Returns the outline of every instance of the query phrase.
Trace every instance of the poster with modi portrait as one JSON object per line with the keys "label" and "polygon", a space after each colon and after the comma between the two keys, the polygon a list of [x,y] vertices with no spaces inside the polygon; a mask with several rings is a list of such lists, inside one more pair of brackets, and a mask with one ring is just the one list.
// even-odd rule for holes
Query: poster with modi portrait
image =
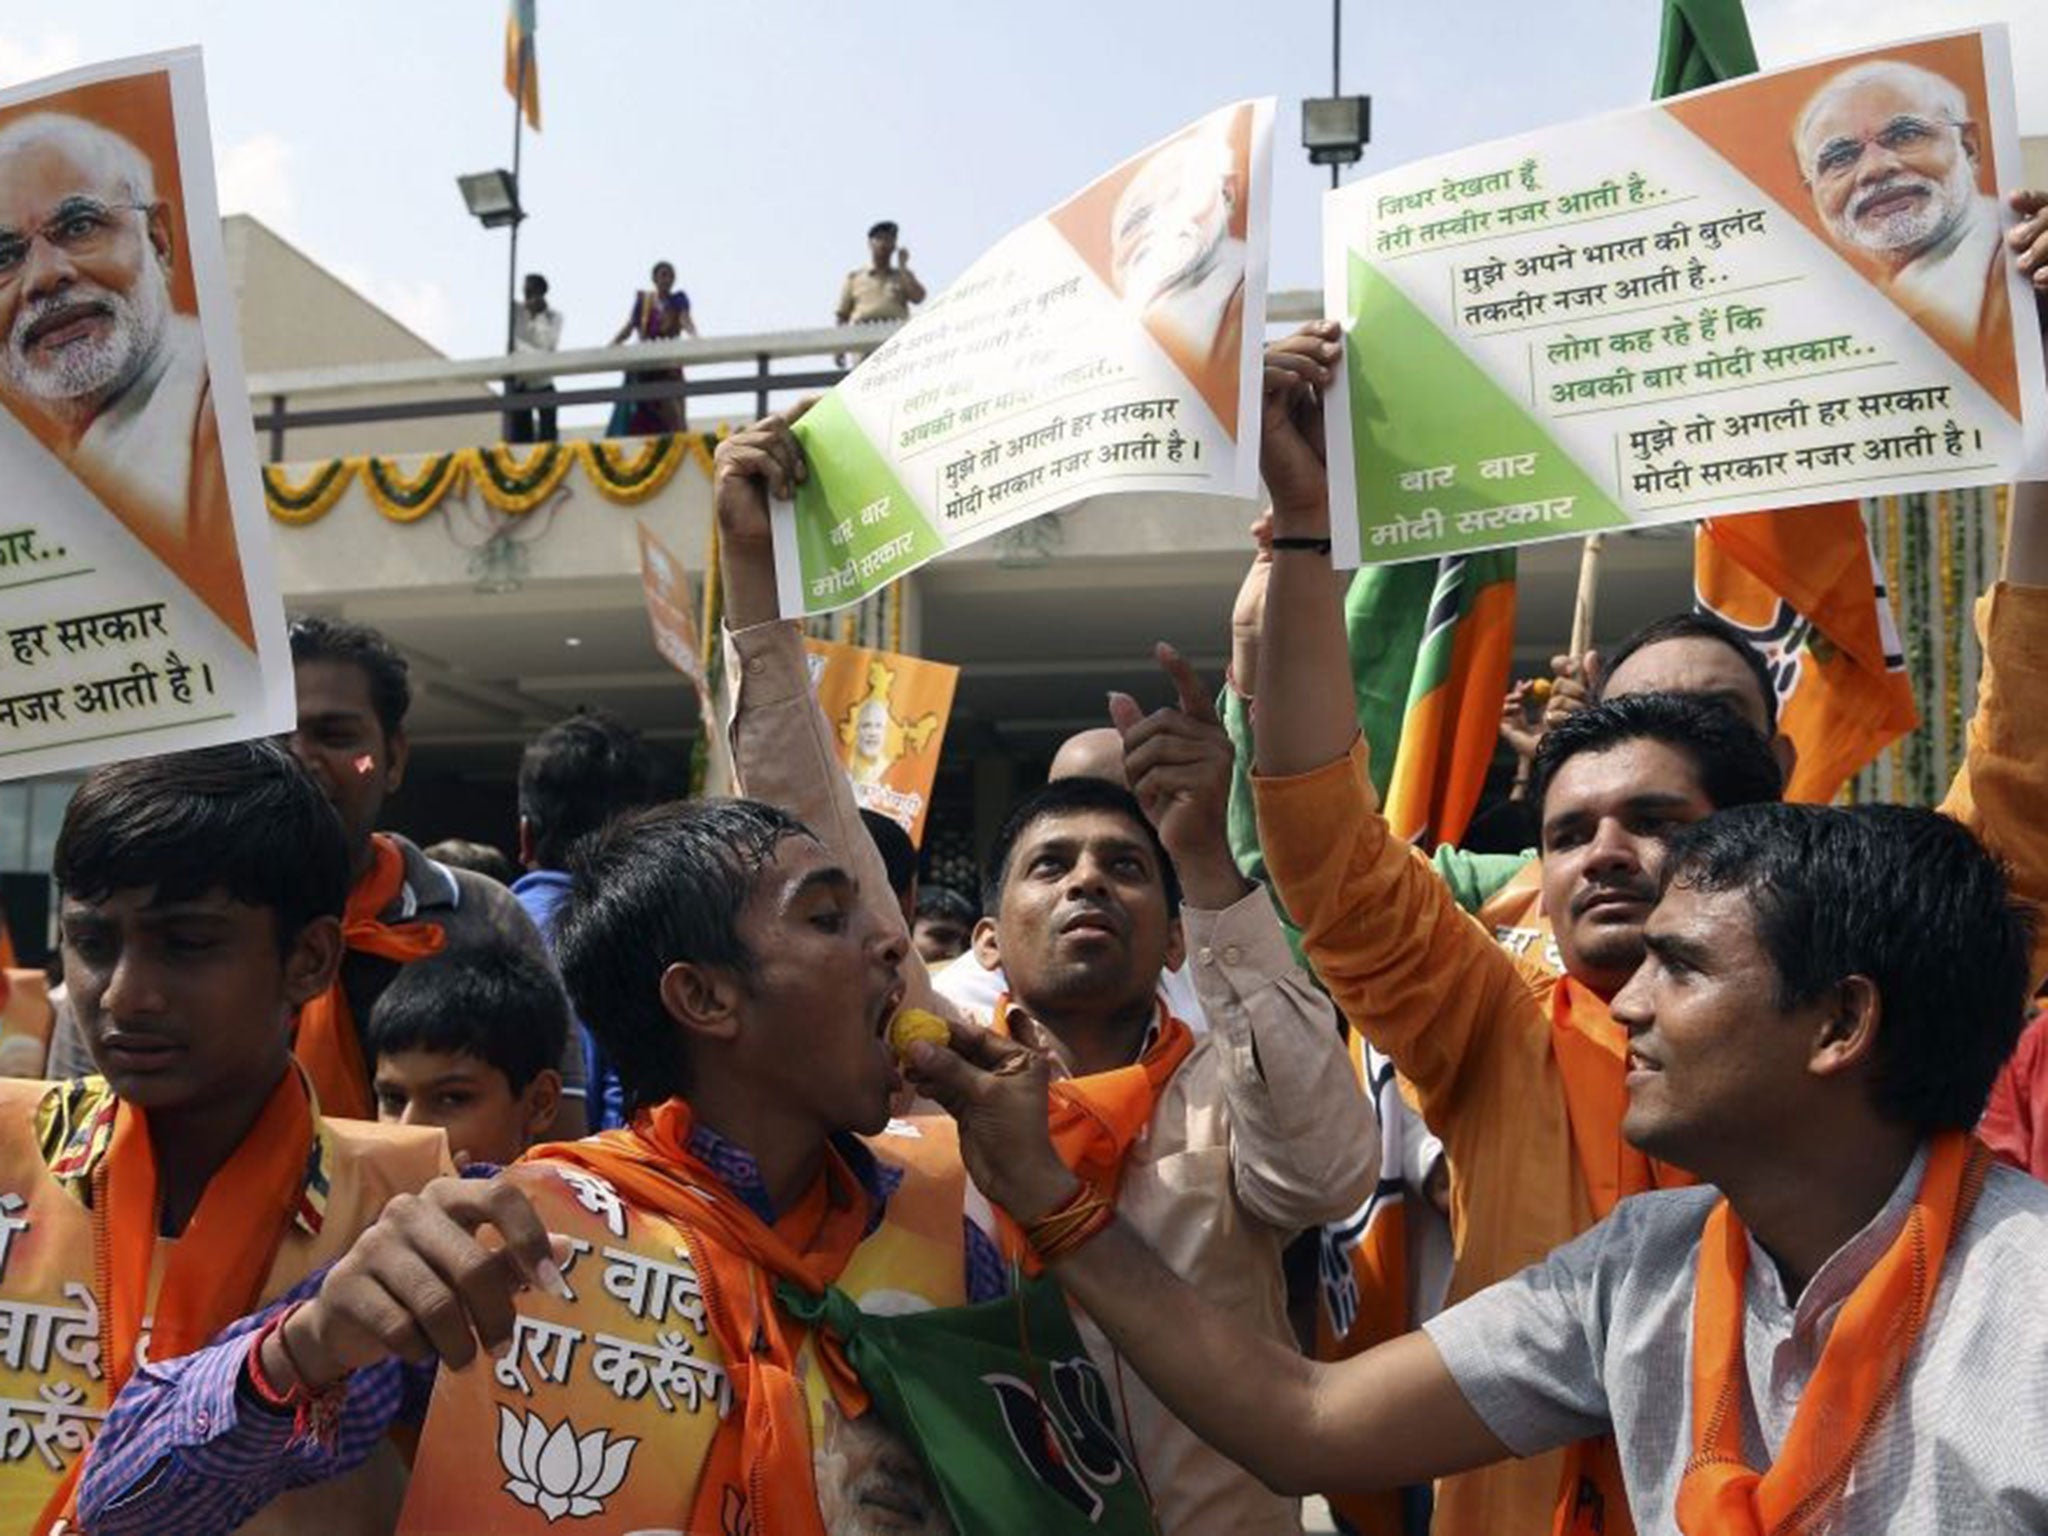
{"label": "poster with modi portrait", "polygon": [[1501,140],[1359,180],[1326,197],[1325,304],[1347,322],[1346,370],[1325,399],[1337,555],[1348,564],[1404,561],[1613,529],[1867,496],[2033,479],[2048,468],[2048,402],[2035,300],[2003,247],[2015,216],[2001,197],[2022,178],[2007,35],[1993,27],[1895,43],[1747,77],[1629,111]]}
{"label": "poster with modi portrait", "polygon": [[794,425],[811,469],[792,503],[775,505],[775,554],[781,612],[814,616],[852,604],[945,553],[1093,497],[1142,491],[1252,499],[1258,491],[1260,357],[1264,339],[1273,102],[1269,98],[1225,105],[1133,156],[998,241]]}
{"label": "poster with modi portrait", "polygon": [[86,68],[0,93],[0,487],[0,780],[289,730],[293,715],[291,670],[220,232],[200,55],[188,50]]}

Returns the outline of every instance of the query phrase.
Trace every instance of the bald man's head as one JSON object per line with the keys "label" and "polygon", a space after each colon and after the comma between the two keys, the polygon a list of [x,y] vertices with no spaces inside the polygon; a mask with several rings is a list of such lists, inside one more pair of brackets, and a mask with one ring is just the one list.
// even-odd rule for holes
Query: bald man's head
{"label": "bald man's head", "polygon": [[1115,728],[1099,727],[1078,733],[1068,738],[1058,749],[1048,771],[1048,781],[1072,778],[1102,779],[1127,788],[1122,737]]}

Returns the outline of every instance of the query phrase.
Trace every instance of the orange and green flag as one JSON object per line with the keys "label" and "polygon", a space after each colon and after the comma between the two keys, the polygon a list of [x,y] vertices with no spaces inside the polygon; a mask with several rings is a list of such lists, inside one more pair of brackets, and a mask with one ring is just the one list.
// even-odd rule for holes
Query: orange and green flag
{"label": "orange and green flag", "polygon": [[[1405,567],[1361,569],[1347,598],[1361,724],[1377,756],[1383,750],[1375,737],[1391,733],[1393,749],[1384,753],[1383,813],[1394,834],[1425,849],[1460,840],[1476,806],[1497,747],[1500,711],[1511,669],[1515,614],[1515,556],[1513,551],[1488,551]],[[1368,639],[1398,613],[1402,646],[1391,653]]]}
{"label": "orange and green flag", "polygon": [[535,48],[536,0],[509,0],[505,34],[505,89],[520,105],[527,125],[537,131],[541,128],[537,59]]}
{"label": "orange and green flag", "polygon": [[[1889,601],[1874,561],[1857,502],[1710,519],[1696,525],[1695,605],[1730,621],[1762,655],[1776,685],[1780,732],[1794,743],[1798,759],[1785,791],[1788,801],[1824,802],[1896,737],[1914,729],[1919,721]],[[1740,0],[1666,0],[1654,93],[1660,98],[1756,71],[1757,60]]]}

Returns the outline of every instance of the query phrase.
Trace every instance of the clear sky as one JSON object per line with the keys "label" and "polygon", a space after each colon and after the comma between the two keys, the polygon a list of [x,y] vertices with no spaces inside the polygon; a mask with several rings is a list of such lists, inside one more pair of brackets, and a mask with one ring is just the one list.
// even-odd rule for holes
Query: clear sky
{"label": "clear sky", "polygon": [[[527,136],[522,266],[548,273],[571,347],[607,341],[655,258],[672,259],[708,333],[828,324],[842,273],[865,259],[864,228],[882,216],[899,220],[919,274],[935,292],[999,235],[1179,124],[1231,99],[1277,95],[1273,286],[1316,285],[1318,192],[1328,180],[1299,150],[1299,99],[1330,90],[1329,0],[895,0],[885,7],[844,0],[537,0],[544,133]],[[503,0],[8,0],[0,9],[0,83],[172,45],[203,45],[224,208],[257,215],[439,346],[457,355],[487,354],[502,345],[505,235],[482,232],[463,209],[453,177],[509,162],[512,103],[501,87]],[[1348,0],[1342,84],[1374,98],[1366,171],[1646,99],[1661,7],[1652,0]],[[2013,26],[2023,132],[2048,134],[2048,0],[1751,0],[1751,19],[1765,67],[1911,35],[1999,19]]]}

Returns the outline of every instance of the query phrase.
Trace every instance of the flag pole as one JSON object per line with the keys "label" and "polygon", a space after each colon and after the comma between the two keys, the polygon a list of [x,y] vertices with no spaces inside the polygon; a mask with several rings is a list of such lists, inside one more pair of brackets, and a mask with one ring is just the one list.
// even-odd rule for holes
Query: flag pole
{"label": "flag pole", "polygon": [[520,300],[517,257],[520,227],[524,218],[524,194],[520,179],[525,95],[528,73],[532,66],[530,37],[523,29],[518,44],[517,79],[518,88],[514,93],[514,136],[512,160],[512,177],[515,201],[515,215],[511,222],[509,246],[507,324],[505,349],[508,356],[514,353],[516,338],[516,311]]}
{"label": "flag pole", "polygon": [[1569,652],[1574,659],[1580,657],[1591,647],[1595,617],[1599,566],[1605,535],[1601,531],[1586,535],[1583,542],[1571,629]]}

